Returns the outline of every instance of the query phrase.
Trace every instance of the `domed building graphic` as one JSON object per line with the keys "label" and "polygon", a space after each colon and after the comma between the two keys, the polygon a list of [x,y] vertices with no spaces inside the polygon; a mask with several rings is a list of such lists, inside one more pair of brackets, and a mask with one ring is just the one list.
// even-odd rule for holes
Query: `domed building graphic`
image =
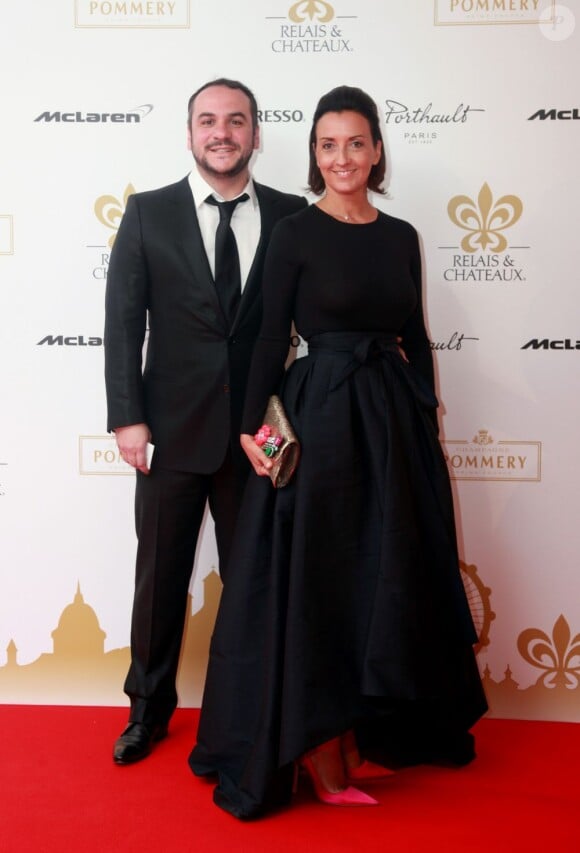
{"label": "domed building graphic", "polygon": [[106,634],[100,627],[96,614],[92,608],[85,602],[81,592],[79,582],[75,597],[72,603],[67,606],[61,614],[57,628],[52,632],[53,646],[53,655],[60,659],[68,658],[72,660],[82,657],[86,659],[93,657],[100,658],[105,654],[104,646]]}
{"label": "domed building graphic", "polygon": [[[127,705],[128,701],[122,688],[130,662],[130,649],[126,647],[105,651],[106,632],[101,628],[98,617],[94,610],[84,599],[79,582],[72,602],[65,607],[60,616],[57,627],[51,632],[53,651],[42,655],[32,663],[22,665],[18,663],[17,638],[11,638],[6,650],[6,664],[0,668],[0,694],[4,703],[103,705]],[[200,706],[201,702],[211,635],[221,592],[221,582],[216,571],[212,570],[203,582],[204,601],[200,610],[192,614],[192,600],[189,596],[186,622],[177,682],[180,705],[188,707]]]}

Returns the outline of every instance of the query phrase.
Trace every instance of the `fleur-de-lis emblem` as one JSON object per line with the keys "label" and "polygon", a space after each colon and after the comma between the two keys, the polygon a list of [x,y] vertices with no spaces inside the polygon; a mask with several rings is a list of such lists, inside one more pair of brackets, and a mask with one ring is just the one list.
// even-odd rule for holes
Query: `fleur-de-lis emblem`
{"label": "fleur-de-lis emblem", "polygon": [[299,0],[299,2],[294,3],[291,7],[288,14],[289,19],[297,23],[303,23],[308,17],[311,21],[316,18],[319,22],[324,23],[331,21],[334,16],[334,10],[332,6],[324,0]]}
{"label": "fleur-de-lis emblem", "polygon": [[488,445],[493,444],[494,439],[493,438],[486,429],[479,429],[477,435],[472,439],[473,443],[478,444],[484,446]]}
{"label": "fleur-de-lis emblem", "polygon": [[124,192],[122,203],[115,197],[111,195],[104,195],[98,198],[95,203],[94,208],[95,213],[100,222],[107,227],[114,230],[108,241],[109,248],[112,248],[116,238],[118,227],[126,206],[128,197],[136,191],[132,184],[128,184]]}
{"label": "fleur-de-lis emblem", "polygon": [[524,659],[535,667],[544,671],[539,680],[543,682],[544,686],[554,688],[560,685],[572,689],[577,687],[580,683],[580,633],[571,638],[570,628],[564,616],[560,615],[554,625],[551,638],[544,632],[539,629],[532,628],[524,630],[519,636],[517,642],[518,650]]}
{"label": "fleur-de-lis emblem", "polygon": [[452,221],[461,228],[469,232],[460,243],[464,251],[471,253],[475,252],[479,246],[484,252],[489,247],[491,251],[498,253],[503,252],[508,246],[507,240],[501,232],[515,224],[519,219],[523,210],[523,205],[520,199],[514,195],[504,195],[494,203],[491,191],[487,183],[484,183],[478,195],[477,204],[466,195],[459,195],[452,198],[448,205],[448,213]]}

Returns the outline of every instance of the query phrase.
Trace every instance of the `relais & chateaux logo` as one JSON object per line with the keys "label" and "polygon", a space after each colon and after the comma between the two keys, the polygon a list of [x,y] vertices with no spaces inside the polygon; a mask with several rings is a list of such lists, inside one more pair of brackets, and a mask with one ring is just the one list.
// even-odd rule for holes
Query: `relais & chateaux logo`
{"label": "relais & chateaux logo", "polygon": [[271,51],[278,54],[303,54],[308,53],[323,54],[334,54],[351,53],[354,49],[352,41],[352,22],[359,16],[352,14],[338,14],[333,5],[325,0],[299,0],[288,7],[284,15],[267,14],[266,20],[273,23],[275,29],[271,44]]}
{"label": "relais & chateaux logo", "polygon": [[438,247],[444,251],[453,251],[448,265],[443,272],[443,278],[446,282],[465,283],[516,283],[525,281],[524,271],[513,250],[522,250],[530,247],[509,245],[508,238],[510,229],[518,223],[523,213],[523,204],[520,198],[512,194],[503,195],[496,200],[488,184],[484,182],[476,198],[463,194],[452,197],[447,206],[447,213],[452,223],[464,233],[459,245]]}
{"label": "relais & chateaux logo", "polygon": [[108,228],[113,230],[113,234],[109,237],[108,243],[109,249],[113,246],[116,236],[119,224],[125,210],[127,202],[129,196],[135,193],[133,185],[129,183],[126,187],[121,201],[113,195],[107,194],[100,196],[96,201],[94,207],[95,213],[99,221]]}
{"label": "relais & chateaux logo", "polygon": [[110,194],[104,194],[98,197],[94,203],[94,212],[100,224],[107,229],[109,234],[106,244],[102,243],[90,245],[86,247],[97,252],[98,256],[92,260],[92,278],[99,280],[106,281],[111,249],[115,241],[119,225],[126,208],[128,197],[136,191],[130,182],[126,187],[121,198]]}

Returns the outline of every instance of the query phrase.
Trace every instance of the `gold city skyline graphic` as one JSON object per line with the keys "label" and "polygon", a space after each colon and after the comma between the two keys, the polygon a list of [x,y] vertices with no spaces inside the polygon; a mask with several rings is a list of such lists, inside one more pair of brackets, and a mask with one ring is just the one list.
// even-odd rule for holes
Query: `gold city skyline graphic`
{"label": "gold city skyline graphic", "polygon": [[[106,636],[92,607],[85,601],[79,583],[72,602],[62,611],[56,628],[52,631],[53,651],[28,664],[19,665],[15,639],[8,643],[6,664],[0,668],[0,694],[4,702],[30,704],[126,705],[127,701],[122,687],[130,661],[129,646],[105,652],[104,645]],[[522,689],[514,679],[508,662],[502,680],[496,682],[488,665],[483,670],[482,678],[490,709],[489,716],[501,718],[580,721],[580,633],[572,634],[568,621],[561,614],[549,633],[541,628],[531,627],[520,632],[517,641],[517,651],[522,659],[541,674],[531,686]],[[214,569],[203,581],[203,606],[195,614],[191,614],[191,596],[188,597],[188,608],[177,681],[180,707],[199,707],[201,703],[211,636],[221,593],[221,580]],[[476,653],[490,644],[490,627],[495,615],[491,609],[491,589],[482,583],[475,566],[460,561],[463,581],[479,638]]]}
{"label": "gold city skyline graphic", "polygon": [[[8,643],[6,664],[0,668],[0,694],[3,702],[29,704],[125,705],[128,701],[122,689],[130,662],[130,647],[126,647],[105,651],[106,634],[101,628],[95,610],[85,601],[79,584],[72,602],[65,607],[60,616],[57,627],[52,631],[53,651],[45,653],[31,663],[20,665],[17,658],[18,652],[14,637]],[[177,682],[180,706],[199,707],[201,703],[211,636],[217,612],[222,585],[217,572],[213,569],[203,581],[203,607],[193,615],[191,611],[192,598],[188,596],[187,616],[183,638]]]}

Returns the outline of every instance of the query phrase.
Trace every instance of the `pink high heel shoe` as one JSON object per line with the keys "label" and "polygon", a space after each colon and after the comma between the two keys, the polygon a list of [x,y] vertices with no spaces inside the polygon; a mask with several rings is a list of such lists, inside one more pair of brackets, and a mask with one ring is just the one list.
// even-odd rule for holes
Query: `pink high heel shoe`
{"label": "pink high heel shoe", "polygon": [[321,802],[328,805],[343,806],[355,806],[378,805],[378,801],[356,788],[349,786],[341,790],[334,792],[328,791],[323,785],[314,765],[311,757],[303,757],[300,761],[300,765],[308,774],[312,783],[317,799]]}
{"label": "pink high heel shoe", "polygon": [[387,778],[395,773],[395,771],[364,759],[359,766],[346,768],[346,774],[348,782],[370,782],[379,781]]}

